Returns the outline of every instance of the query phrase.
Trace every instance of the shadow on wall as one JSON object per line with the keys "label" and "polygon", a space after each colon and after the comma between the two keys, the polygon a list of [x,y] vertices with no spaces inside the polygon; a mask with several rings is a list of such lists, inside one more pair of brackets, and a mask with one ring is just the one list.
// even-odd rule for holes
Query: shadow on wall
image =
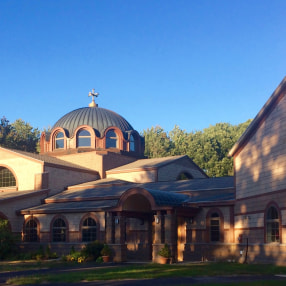
{"label": "shadow on wall", "polygon": [[[286,148],[285,141],[286,131],[284,125],[284,120],[286,112],[286,98],[284,97],[261,124],[245,146],[235,157],[236,185],[235,225],[235,236],[236,242],[241,238],[240,246],[245,248],[248,240],[248,248],[247,261],[252,262],[260,261],[281,264],[286,264],[285,248],[283,244],[285,240],[283,236],[283,219],[284,207],[286,203]],[[269,222],[266,214],[271,205],[275,206],[278,215]],[[243,251],[245,256],[246,250]]]}

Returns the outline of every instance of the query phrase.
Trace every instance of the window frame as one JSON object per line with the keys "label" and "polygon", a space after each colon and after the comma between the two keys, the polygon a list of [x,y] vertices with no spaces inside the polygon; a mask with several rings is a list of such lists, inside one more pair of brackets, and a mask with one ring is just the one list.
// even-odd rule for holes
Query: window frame
{"label": "window frame", "polygon": [[2,166],[1,164],[0,169],[0,189],[3,188],[16,188],[17,186],[17,182],[16,177],[12,171],[8,168],[6,166]]}
{"label": "window frame", "polygon": [[[206,216],[206,226],[207,236],[206,241],[210,243],[223,243],[224,241],[224,217],[222,211],[218,208],[213,208],[209,210]],[[218,228],[216,230],[218,233],[216,236],[219,238],[213,241],[211,232],[214,231],[215,231],[214,228]],[[218,224],[212,226],[212,222],[217,222],[218,220]]]}
{"label": "window frame", "polygon": [[210,225],[209,229],[210,241],[213,242],[219,242],[220,240],[220,233],[221,235],[220,226],[220,217],[218,213],[217,212],[213,212],[210,217]]}
{"label": "window frame", "polygon": [[[76,144],[77,148],[89,148],[91,147],[92,139],[91,132],[86,129],[81,129],[77,131],[76,140]],[[81,145],[80,143],[81,139],[89,139],[89,145]],[[86,132],[90,135],[80,135],[81,132]]]}
{"label": "window frame", "polygon": [[[29,218],[26,222],[25,220],[24,228],[24,232],[23,237],[24,242],[39,242],[39,237],[38,224],[37,220],[33,218]],[[30,226],[26,226],[31,223],[32,222],[36,225]]]}
{"label": "window frame", "polygon": [[[119,148],[119,137],[116,131],[114,130],[116,129],[109,129],[106,133],[106,138],[105,142],[106,141],[105,145],[106,149],[117,148]],[[108,135],[112,132],[114,133],[112,135]],[[116,142],[115,143],[115,144],[112,143]]]}
{"label": "window frame", "polygon": [[[90,242],[94,241],[98,239],[98,225],[97,220],[93,217],[89,216],[84,218],[81,224],[81,241],[84,242]],[[93,221],[92,222],[96,223],[92,225],[89,225],[89,222]],[[87,222],[87,225],[85,225],[85,222]],[[84,239],[87,238],[89,239]]]}
{"label": "window frame", "polygon": [[271,204],[266,208],[265,215],[265,242],[268,243],[281,243],[281,234],[282,236],[281,227],[281,218],[280,211],[277,205],[275,204]]}
{"label": "window frame", "polygon": [[[58,150],[65,149],[65,135],[63,131],[58,131],[55,135],[54,139],[55,149]],[[62,148],[61,146],[59,147],[57,146],[58,142],[62,142]],[[61,137],[57,137],[61,134],[63,135]]]}
{"label": "window frame", "polygon": [[131,134],[129,140],[129,151],[134,152],[138,151],[135,149],[137,149],[136,146],[136,139],[134,135],[135,134]]}
{"label": "window frame", "polygon": [[[56,217],[52,222],[51,229],[51,233],[52,237],[51,238],[52,242],[60,243],[63,242],[68,242],[68,227],[67,223],[65,219],[61,217]],[[63,225],[55,226],[56,222],[59,222],[57,221],[61,221],[65,224]]]}

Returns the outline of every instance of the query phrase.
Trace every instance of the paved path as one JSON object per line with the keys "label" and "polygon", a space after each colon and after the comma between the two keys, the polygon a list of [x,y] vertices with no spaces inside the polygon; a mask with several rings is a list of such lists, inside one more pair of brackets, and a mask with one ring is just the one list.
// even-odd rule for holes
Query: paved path
{"label": "paved path", "polygon": [[[115,286],[131,285],[134,286],[150,286],[154,285],[158,286],[185,285],[189,285],[205,283],[218,283],[223,285],[223,283],[237,282],[241,282],[240,286],[245,282],[257,281],[274,280],[281,280],[285,281],[286,286],[286,275],[266,275],[241,275],[239,276],[231,276],[209,277],[194,277],[167,278],[153,279],[143,279],[139,280],[133,279],[118,280],[98,281],[88,282],[72,283],[44,283],[43,286],[50,286],[54,285],[59,286],[78,286],[82,285],[89,286],[108,286],[106,285]],[[121,264],[110,263],[109,265],[103,265],[105,266],[98,265],[86,266],[73,268],[51,269],[28,270],[20,271],[16,271],[4,272],[0,273],[0,285],[7,285],[6,282],[9,278],[39,274],[58,273],[68,272],[75,271],[80,271],[91,270],[97,268],[102,268],[126,265],[129,263]]]}

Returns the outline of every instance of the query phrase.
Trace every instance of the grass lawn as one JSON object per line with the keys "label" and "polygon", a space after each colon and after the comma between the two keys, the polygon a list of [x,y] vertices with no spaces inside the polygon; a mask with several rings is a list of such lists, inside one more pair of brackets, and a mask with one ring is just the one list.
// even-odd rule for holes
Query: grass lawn
{"label": "grass lawn", "polygon": [[[133,264],[135,265],[126,264],[126,266],[102,267],[96,267],[92,269],[76,271],[74,268],[81,266],[86,266],[90,267],[95,264],[74,264],[58,262],[36,262],[32,263],[15,263],[13,266],[13,271],[18,270],[50,268],[58,268],[73,267],[73,270],[59,273],[28,276],[10,279],[7,283],[15,285],[38,284],[45,282],[53,283],[58,282],[63,282],[70,283],[84,281],[107,280],[134,279],[166,278],[177,277],[191,277],[214,276],[243,275],[263,275],[286,274],[286,267],[270,265],[250,264],[224,263],[214,263],[182,264],[163,265],[150,263],[141,265]],[[264,281],[257,284],[255,282],[247,283],[243,283],[244,286],[251,285],[251,286],[256,285],[262,286],[267,285],[285,285],[285,281]],[[7,264],[0,264],[0,272],[7,271],[11,265]],[[199,284],[202,285],[222,285],[220,284]],[[236,283],[230,284],[226,285],[240,285]],[[105,264],[100,264],[100,266],[105,266]],[[283,282],[283,284],[278,283]]]}

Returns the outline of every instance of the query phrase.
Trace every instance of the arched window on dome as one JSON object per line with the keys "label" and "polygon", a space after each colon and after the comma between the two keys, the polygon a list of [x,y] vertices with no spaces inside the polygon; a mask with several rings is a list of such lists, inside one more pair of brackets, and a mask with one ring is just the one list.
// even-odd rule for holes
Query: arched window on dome
{"label": "arched window on dome", "polygon": [[77,134],[77,147],[90,147],[91,145],[91,136],[90,132],[84,129],[81,129]]}
{"label": "arched window on dome", "polygon": [[16,180],[12,172],[8,169],[0,166],[0,188],[11,187],[15,187],[16,185]]}
{"label": "arched window on dome", "polygon": [[64,147],[64,134],[63,132],[59,132],[56,134],[55,141],[55,149],[63,149]]}
{"label": "arched window on dome", "polygon": [[118,146],[118,138],[116,132],[113,130],[109,130],[106,135],[106,148],[117,148]]}
{"label": "arched window on dome", "polygon": [[136,150],[136,144],[134,135],[131,134],[130,137],[130,151],[131,151],[135,152]]}

